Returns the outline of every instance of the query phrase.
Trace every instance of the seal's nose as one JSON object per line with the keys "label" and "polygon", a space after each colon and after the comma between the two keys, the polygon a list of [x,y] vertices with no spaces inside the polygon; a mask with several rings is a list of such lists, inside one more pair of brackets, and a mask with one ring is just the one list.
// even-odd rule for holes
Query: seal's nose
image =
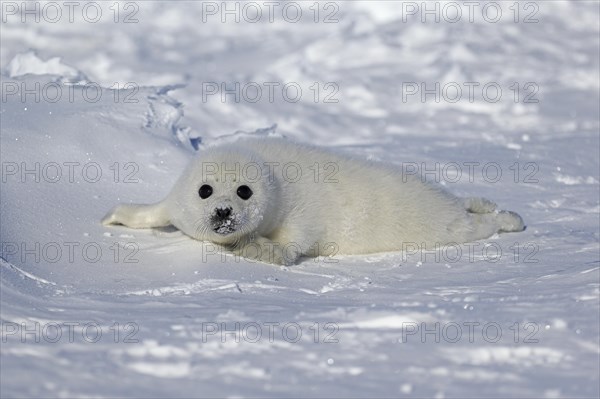
{"label": "seal's nose", "polygon": [[231,207],[228,207],[224,208],[216,208],[215,211],[216,215],[221,219],[225,219],[229,217],[231,214],[232,209]]}

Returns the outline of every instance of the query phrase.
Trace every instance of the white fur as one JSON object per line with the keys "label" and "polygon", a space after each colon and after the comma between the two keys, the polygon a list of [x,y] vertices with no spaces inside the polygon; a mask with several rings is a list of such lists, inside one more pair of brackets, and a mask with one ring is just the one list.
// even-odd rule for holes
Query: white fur
{"label": "white fur", "polygon": [[[104,217],[103,224],[121,224],[134,228],[147,228],[173,225],[191,237],[220,244],[237,254],[277,264],[293,264],[301,256],[344,254],[362,254],[406,249],[408,244],[426,248],[452,243],[462,243],[485,238],[502,231],[520,231],[524,229],[523,221],[516,213],[496,210],[494,202],[481,198],[458,198],[436,186],[426,183],[416,176],[403,174],[401,169],[394,166],[363,160],[275,137],[248,138],[202,150],[176,183],[170,194],[163,201],[153,205],[119,205]],[[227,235],[217,234],[211,221],[216,209],[230,207],[232,218],[229,222],[235,231]],[[246,202],[235,193],[242,183],[249,186],[254,193]],[[213,187],[213,194],[208,199],[201,199],[197,191],[204,183]]]}

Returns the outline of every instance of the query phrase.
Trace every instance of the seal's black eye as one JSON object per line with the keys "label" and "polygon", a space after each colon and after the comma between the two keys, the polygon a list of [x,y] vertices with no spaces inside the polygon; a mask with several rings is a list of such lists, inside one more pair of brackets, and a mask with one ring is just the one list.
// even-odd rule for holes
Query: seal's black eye
{"label": "seal's black eye", "polygon": [[200,198],[205,199],[209,198],[212,195],[213,191],[212,187],[209,185],[205,185],[202,185],[199,190],[199,194]]}
{"label": "seal's black eye", "polygon": [[237,195],[242,199],[244,200],[248,200],[253,194],[252,190],[247,186],[245,185],[241,185],[243,186],[238,187],[237,191]]}

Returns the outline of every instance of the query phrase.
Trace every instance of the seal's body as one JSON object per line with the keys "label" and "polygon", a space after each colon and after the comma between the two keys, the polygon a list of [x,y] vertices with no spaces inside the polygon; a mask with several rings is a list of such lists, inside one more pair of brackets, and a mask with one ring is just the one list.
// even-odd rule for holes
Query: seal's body
{"label": "seal's body", "polygon": [[439,245],[468,242],[489,237],[498,232],[520,231],[524,229],[523,221],[516,213],[496,210],[494,202],[481,198],[458,198],[436,186],[423,182],[419,176],[404,174],[399,167],[360,159],[276,137],[248,137],[237,141],[204,149],[185,171],[166,199],[154,205],[119,205],[103,218],[103,224],[121,224],[134,228],[146,228],[173,225],[192,238],[214,242],[244,256],[278,264],[292,264],[301,256],[359,254],[420,248],[433,248]]}

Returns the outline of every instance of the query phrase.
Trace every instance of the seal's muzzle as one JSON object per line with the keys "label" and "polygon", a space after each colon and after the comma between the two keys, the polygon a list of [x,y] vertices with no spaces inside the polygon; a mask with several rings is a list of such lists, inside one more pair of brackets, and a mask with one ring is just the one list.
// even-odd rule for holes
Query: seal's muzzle
{"label": "seal's muzzle", "polygon": [[233,209],[229,206],[227,207],[221,207],[215,208],[215,211],[211,218],[211,222],[213,227],[213,231],[217,233],[222,235],[226,235],[235,232],[236,228],[236,221],[234,216],[232,213]]}

